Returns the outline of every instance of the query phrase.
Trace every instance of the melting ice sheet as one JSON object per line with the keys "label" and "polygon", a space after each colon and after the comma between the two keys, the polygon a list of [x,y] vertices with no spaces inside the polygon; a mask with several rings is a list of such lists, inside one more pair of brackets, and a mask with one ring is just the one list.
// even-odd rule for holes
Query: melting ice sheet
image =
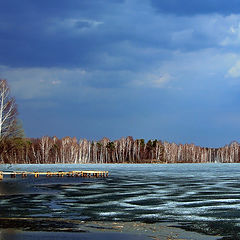
{"label": "melting ice sheet", "polygon": [[93,179],[73,178],[50,178],[42,177],[35,179],[29,176],[25,179],[20,178],[15,179],[7,178],[0,182],[0,218],[57,218],[73,220],[96,221],[132,221],[153,223],[154,222],[174,222],[186,229],[200,231],[210,234],[232,236],[237,235],[240,230],[240,164],[167,164],[158,165],[146,164],[138,165],[116,164],[99,165],[95,164],[87,165],[0,165],[0,171],[12,170],[37,171],[102,170],[109,170],[109,177]]}

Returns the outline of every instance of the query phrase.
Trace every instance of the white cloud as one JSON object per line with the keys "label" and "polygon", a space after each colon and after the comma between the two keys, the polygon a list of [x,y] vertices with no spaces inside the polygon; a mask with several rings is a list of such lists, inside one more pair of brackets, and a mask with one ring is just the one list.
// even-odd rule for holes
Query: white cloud
{"label": "white cloud", "polygon": [[51,21],[46,29],[49,34],[56,34],[56,32],[60,31],[60,32],[64,31],[65,32],[69,32],[69,31],[74,34],[77,34],[83,32],[87,30],[92,30],[99,26],[99,25],[103,24],[103,22],[87,19],[69,18],[67,18],[62,20],[56,19],[55,19]]}
{"label": "white cloud", "polygon": [[238,46],[240,41],[240,20],[239,15],[232,15],[230,16],[225,18],[225,21],[223,21],[223,25],[225,30],[225,34],[223,36],[222,40],[220,41],[220,45],[225,47],[230,46]]}
{"label": "white cloud", "polygon": [[153,87],[160,88],[164,87],[166,83],[170,81],[173,78],[169,75],[171,74],[165,73],[163,75],[159,76],[154,75],[150,75],[150,83]]}
{"label": "white cloud", "polygon": [[13,68],[5,66],[0,66],[0,77],[8,80],[13,93],[16,97],[24,99],[31,99],[41,97],[46,97],[52,95],[54,91],[56,91],[65,87],[65,89],[69,83],[71,85],[70,81],[75,81],[81,82],[81,81],[86,73],[86,71],[79,68],[72,69],[50,68]]}
{"label": "white cloud", "polygon": [[162,73],[160,72],[162,71],[158,70],[150,73],[149,72],[145,73],[139,73],[136,77],[135,75],[135,79],[130,82],[130,85],[134,87],[141,87],[160,88],[168,88],[167,83],[168,83],[174,78],[168,73]]}
{"label": "white cloud", "polygon": [[55,80],[51,82],[53,86],[54,85],[57,85],[61,83],[61,81],[57,80]]}
{"label": "white cloud", "polygon": [[240,60],[238,61],[233,65],[235,66],[233,66],[228,70],[227,77],[238,78],[240,77]]}

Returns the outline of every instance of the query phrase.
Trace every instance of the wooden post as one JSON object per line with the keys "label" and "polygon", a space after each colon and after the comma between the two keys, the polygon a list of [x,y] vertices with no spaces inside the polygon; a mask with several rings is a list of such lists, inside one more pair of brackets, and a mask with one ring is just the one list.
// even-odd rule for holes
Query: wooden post
{"label": "wooden post", "polygon": [[[108,177],[108,171],[93,171],[89,170],[91,171],[74,171],[66,172],[62,171],[54,172],[47,171],[49,172],[37,172],[39,171],[33,172],[28,172],[24,171],[18,172],[13,172],[7,173],[5,174],[10,174],[11,178],[16,178],[18,174],[19,175],[23,177],[21,178],[26,178],[27,176],[27,174],[34,175],[35,178],[37,178],[41,175],[46,175],[46,177],[51,177],[53,176],[62,177],[66,176],[71,177],[80,177],[91,178]],[[2,180],[5,173],[2,171],[0,171],[0,180]]]}
{"label": "wooden post", "polygon": [[16,173],[14,172],[12,173],[11,174],[11,178],[16,178]]}
{"label": "wooden post", "polygon": [[22,173],[22,178],[26,178],[27,177],[27,173]]}

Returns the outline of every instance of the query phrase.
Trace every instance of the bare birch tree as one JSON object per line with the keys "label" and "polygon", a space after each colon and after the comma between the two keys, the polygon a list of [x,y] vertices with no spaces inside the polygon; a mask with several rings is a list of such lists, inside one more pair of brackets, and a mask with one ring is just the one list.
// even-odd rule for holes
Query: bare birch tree
{"label": "bare birch tree", "polygon": [[21,127],[18,122],[17,117],[17,107],[15,99],[10,95],[10,89],[6,80],[2,79],[0,79],[0,140],[1,140],[7,137],[18,137],[22,131]]}

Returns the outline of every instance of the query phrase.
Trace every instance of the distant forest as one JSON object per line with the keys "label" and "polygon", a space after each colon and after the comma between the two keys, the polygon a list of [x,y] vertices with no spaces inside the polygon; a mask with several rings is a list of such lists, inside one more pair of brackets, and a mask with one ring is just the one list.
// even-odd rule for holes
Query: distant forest
{"label": "distant forest", "polygon": [[89,141],[85,139],[79,141],[75,138],[65,137],[61,139],[45,136],[41,138],[25,138],[23,129],[21,123],[18,118],[18,113],[15,98],[11,96],[8,82],[4,79],[0,79],[0,164],[7,164],[22,163],[26,164],[69,163],[156,163],[209,163],[213,162],[228,163],[240,162],[240,158],[239,154],[240,144],[235,142],[220,148],[209,148],[197,146],[193,144],[179,144],[164,142],[157,140],[150,140],[146,142],[143,138],[134,140],[133,137],[122,138],[118,140],[111,141],[107,138],[97,141]]}
{"label": "distant forest", "polygon": [[125,163],[210,163],[214,162],[225,163],[236,163],[240,162],[240,144],[235,142],[220,148],[209,148],[197,146],[193,144],[178,144],[154,140],[150,140],[146,142],[142,139],[138,139],[134,140],[132,137],[122,138],[118,140],[112,141],[106,138],[99,141],[89,141],[85,139],[79,141],[75,138],[66,137],[59,139],[56,137],[46,137],[34,139],[24,138],[6,138],[0,142],[0,163],[20,163],[31,164],[68,163]]}

